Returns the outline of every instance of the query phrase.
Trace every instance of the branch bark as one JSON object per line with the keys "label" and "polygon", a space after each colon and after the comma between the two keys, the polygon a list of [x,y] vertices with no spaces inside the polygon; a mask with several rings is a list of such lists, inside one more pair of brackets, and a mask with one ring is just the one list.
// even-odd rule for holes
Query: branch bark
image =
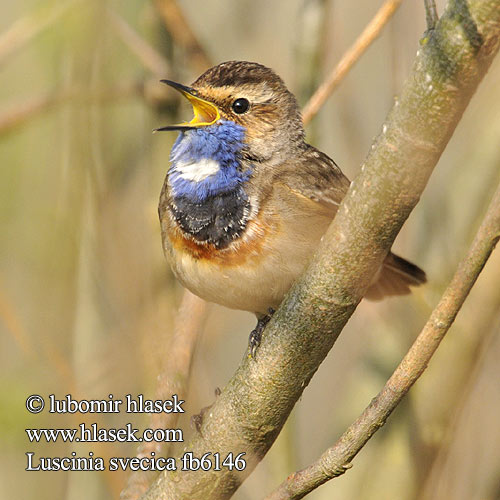
{"label": "branch bark", "polygon": [[146,495],[145,500],[172,499],[228,499],[269,449],[293,407],[357,306],[384,259],[402,225],[418,201],[430,175],[470,99],[498,50],[500,39],[500,0],[451,0],[436,27],[425,39],[418,53],[411,73],[358,177],[353,183],[306,273],[293,288],[267,327],[256,360],[245,359],[218,399],[206,414],[199,433],[185,448],[197,457],[207,453],[246,453],[247,465],[244,471],[178,471],[162,473]]}
{"label": "branch bark", "polygon": [[452,324],[500,237],[500,185],[495,194],[484,219],[465,258],[460,264],[453,278],[423,329],[408,352],[383,388],[361,415],[343,434],[338,441],[315,462],[306,468],[289,476],[266,500],[297,500],[329,480],[343,474],[352,466],[350,462],[379,428],[383,426],[390,415],[412,386],[423,373],[442,340]]}

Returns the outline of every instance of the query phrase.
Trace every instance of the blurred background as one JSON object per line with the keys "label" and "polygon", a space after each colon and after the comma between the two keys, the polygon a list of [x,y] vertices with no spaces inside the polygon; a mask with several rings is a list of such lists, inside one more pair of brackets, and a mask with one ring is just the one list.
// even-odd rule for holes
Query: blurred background
{"label": "blurred background", "polygon": [[[233,59],[256,61],[276,69],[303,105],[383,3],[370,0],[204,1],[126,0],[24,0],[0,3],[0,474],[0,498],[117,499],[128,477],[121,472],[24,472],[28,450],[38,457],[71,455],[134,456],[134,444],[29,444],[24,428],[75,427],[83,420],[112,428],[130,422],[144,429],[149,419],[139,415],[54,416],[46,412],[31,416],[25,409],[25,399],[32,394],[104,399],[111,393],[117,398],[129,393],[154,397],[158,371],[167,354],[182,293],[163,258],[156,208],[175,134],[152,134],[153,128],[190,118],[192,112],[174,91],[158,84],[161,77],[189,84],[211,64]],[[422,198],[397,240],[394,249],[426,270],[430,282],[410,296],[377,303],[363,302],[301,398],[272,450],[235,495],[236,500],[261,499],[293,471],[307,465],[332,444],[378,392],[424,324],[469,245],[500,177],[500,62],[497,58],[462,119]],[[310,499],[500,499],[500,391],[498,365],[500,357],[500,250],[495,251],[453,327],[426,372],[388,422],[355,459],[353,469],[309,495]],[[350,178],[354,177],[409,71],[426,24],[423,2],[405,1],[380,35],[307,128],[309,141],[333,157]],[[191,416],[214,401],[214,388],[224,386],[244,355],[255,320],[251,314],[210,306],[196,348],[181,426],[189,440]],[[445,2],[437,1],[440,14]]]}

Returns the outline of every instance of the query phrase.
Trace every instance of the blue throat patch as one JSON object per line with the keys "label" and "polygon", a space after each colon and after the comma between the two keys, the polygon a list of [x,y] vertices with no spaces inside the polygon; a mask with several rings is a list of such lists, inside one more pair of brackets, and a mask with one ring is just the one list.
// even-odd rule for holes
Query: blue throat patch
{"label": "blue throat patch", "polygon": [[[168,175],[174,198],[181,197],[186,198],[194,202],[204,202],[207,198],[236,190],[251,177],[251,170],[242,171],[240,161],[245,132],[244,127],[230,121],[220,121],[213,125],[202,127],[180,133],[172,148],[170,159],[171,165]],[[216,173],[198,181],[183,178],[178,166],[197,162],[201,160],[211,160],[217,162],[219,167]]]}

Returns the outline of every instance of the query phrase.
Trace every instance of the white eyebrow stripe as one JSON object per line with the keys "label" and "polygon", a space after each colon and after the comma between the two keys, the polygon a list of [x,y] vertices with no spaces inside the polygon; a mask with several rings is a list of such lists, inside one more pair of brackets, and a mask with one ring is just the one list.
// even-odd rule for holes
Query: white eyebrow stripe
{"label": "white eyebrow stripe", "polygon": [[216,160],[205,158],[203,158],[195,162],[179,162],[175,164],[175,169],[183,179],[195,182],[199,182],[207,178],[216,174],[220,169],[220,164]]}

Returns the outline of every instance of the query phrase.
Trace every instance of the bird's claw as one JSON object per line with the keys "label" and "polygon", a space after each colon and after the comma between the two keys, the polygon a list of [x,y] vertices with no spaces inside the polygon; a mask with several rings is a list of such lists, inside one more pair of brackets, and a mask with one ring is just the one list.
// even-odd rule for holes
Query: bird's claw
{"label": "bird's claw", "polygon": [[249,354],[249,358],[255,359],[256,353],[259,346],[261,342],[263,332],[266,326],[270,320],[275,311],[271,308],[268,309],[268,314],[258,319],[258,321],[255,329],[251,331],[248,342]]}

